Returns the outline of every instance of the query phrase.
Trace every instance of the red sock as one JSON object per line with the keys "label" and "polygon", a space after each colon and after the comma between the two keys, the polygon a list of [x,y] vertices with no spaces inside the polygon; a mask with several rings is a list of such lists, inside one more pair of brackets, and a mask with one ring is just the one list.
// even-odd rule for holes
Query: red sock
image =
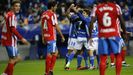
{"label": "red sock", "polygon": [[122,61],[121,54],[117,54],[115,55],[116,57],[116,75],[120,75],[121,70],[122,66]]}
{"label": "red sock", "polygon": [[106,65],[107,55],[100,55],[100,75],[105,75]]}
{"label": "red sock", "polygon": [[110,55],[111,63],[114,63],[114,60],[115,56],[112,52]]}
{"label": "red sock", "polygon": [[50,69],[51,60],[51,56],[49,55],[46,56],[46,60],[45,63],[46,61],[45,66],[46,66],[45,69],[45,73],[48,74]]}
{"label": "red sock", "polygon": [[52,55],[52,56],[51,62],[50,69],[52,72],[56,61],[57,56],[56,55]]}
{"label": "red sock", "polygon": [[123,50],[121,51],[122,61],[125,61],[126,51],[127,50]]}
{"label": "red sock", "polygon": [[8,74],[9,75],[13,75],[14,65],[15,64],[9,63],[8,64],[8,65],[5,70],[4,73]]}

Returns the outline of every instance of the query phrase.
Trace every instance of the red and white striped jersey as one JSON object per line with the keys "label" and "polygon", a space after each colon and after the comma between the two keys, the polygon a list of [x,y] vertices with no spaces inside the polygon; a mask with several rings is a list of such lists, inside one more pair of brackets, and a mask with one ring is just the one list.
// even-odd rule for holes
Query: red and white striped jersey
{"label": "red and white striped jersey", "polygon": [[8,12],[7,13],[5,17],[5,23],[2,27],[2,34],[1,39],[3,47],[4,46],[15,46],[13,47],[17,46],[17,38],[20,39],[24,38],[19,34],[17,30],[16,31],[17,22],[15,14],[11,11],[10,11]]}
{"label": "red and white striped jersey", "polygon": [[103,3],[98,5],[94,7],[91,15],[93,17],[97,17],[98,23],[99,33],[99,37],[105,37],[106,38],[116,36],[120,36],[120,30],[119,32],[120,29],[119,28],[120,24],[118,16],[122,14],[121,9],[117,4],[108,2],[109,3]]}
{"label": "red and white striped jersey", "polygon": [[57,25],[58,24],[57,19],[57,17],[55,13],[49,10],[45,11],[42,15],[41,26],[42,24],[42,34],[45,40],[47,41],[56,40],[56,30],[55,25]]}

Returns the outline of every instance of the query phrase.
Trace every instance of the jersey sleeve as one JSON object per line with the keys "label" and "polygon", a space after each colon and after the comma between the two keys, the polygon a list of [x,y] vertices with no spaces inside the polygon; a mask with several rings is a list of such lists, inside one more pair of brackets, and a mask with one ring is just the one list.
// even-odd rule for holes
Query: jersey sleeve
{"label": "jersey sleeve", "polygon": [[55,14],[50,18],[52,19],[52,23],[53,25],[57,25],[58,23],[56,14]]}
{"label": "jersey sleeve", "polygon": [[15,15],[11,15],[10,17],[9,15],[9,24],[10,28],[11,26],[15,27],[16,23],[15,22]]}
{"label": "jersey sleeve", "polygon": [[19,33],[16,28],[16,24],[15,15],[13,15],[9,17],[9,26],[11,30],[12,33],[16,36],[17,36],[18,39],[22,39],[23,38]]}
{"label": "jersey sleeve", "polygon": [[118,15],[122,15],[121,7],[117,4],[116,5],[117,13]]}

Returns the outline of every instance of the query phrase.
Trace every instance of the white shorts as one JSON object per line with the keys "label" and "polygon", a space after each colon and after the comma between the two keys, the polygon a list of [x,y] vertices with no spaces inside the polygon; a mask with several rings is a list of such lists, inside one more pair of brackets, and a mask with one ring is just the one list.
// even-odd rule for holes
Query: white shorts
{"label": "white shorts", "polygon": [[76,49],[77,42],[77,38],[68,38],[68,45],[67,49],[72,50]]}
{"label": "white shorts", "polygon": [[98,48],[98,38],[92,38],[92,44],[89,40],[89,50],[96,50],[97,52]]}
{"label": "white shorts", "polygon": [[81,50],[83,46],[88,50],[89,50],[89,46],[88,43],[87,38],[83,38],[79,37],[77,39],[77,44],[76,48],[77,50]]}

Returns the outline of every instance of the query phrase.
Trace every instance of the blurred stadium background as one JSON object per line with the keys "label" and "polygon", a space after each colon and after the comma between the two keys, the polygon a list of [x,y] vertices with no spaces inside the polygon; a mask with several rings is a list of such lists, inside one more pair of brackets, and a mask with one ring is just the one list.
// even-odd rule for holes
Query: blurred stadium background
{"label": "blurred stadium background", "polygon": [[[46,10],[47,10],[47,4],[49,0],[21,0],[22,2],[21,9],[20,13],[16,14],[17,16],[18,21],[18,25],[17,28],[20,33],[29,41],[31,45],[30,46],[26,46],[24,45],[20,42],[18,42],[18,49],[20,50],[20,54],[21,54],[24,60],[33,59],[41,59],[45,57],[46,53],[46,46],[42,44],[41,39],[41,28],[40,21],[41,13]],[[65,55],[67,51],[67,40],[69,29],[70,24],[69,20],[65,15],[65,13],[67,9],[72,2],[76,3],[80,3],[87,7],[89,7],[91,8],[93,4],[98,2],[100,0],[55,0],[59,2],[58,8],[56,12],[57,12],[59,25],[62,31],[65,36],[66,40],[65,43],[61,43],[60,41],[60,37],[58,35],[57,44],[59,51],[59,57],[65,57]],[[133,33],[133,1],[131,0],[115,0],[121,7],[122,8],[123,16],[126,22],[126,27],[129,32]],[[3,17],[6,12],[10,8],[12,0],[0,0],[0,30],[1,30],[2,25],[3,21]],[[132,33],[129,37],[129,39],[127,45],[128,49],[127,50],[127,55],[133,55],[133,36]],[[0,61],[6,60],[8,59],[5,48],[3,48],[0,44]],[[0,36],[1,36],[1,32],[0,32]]]}

